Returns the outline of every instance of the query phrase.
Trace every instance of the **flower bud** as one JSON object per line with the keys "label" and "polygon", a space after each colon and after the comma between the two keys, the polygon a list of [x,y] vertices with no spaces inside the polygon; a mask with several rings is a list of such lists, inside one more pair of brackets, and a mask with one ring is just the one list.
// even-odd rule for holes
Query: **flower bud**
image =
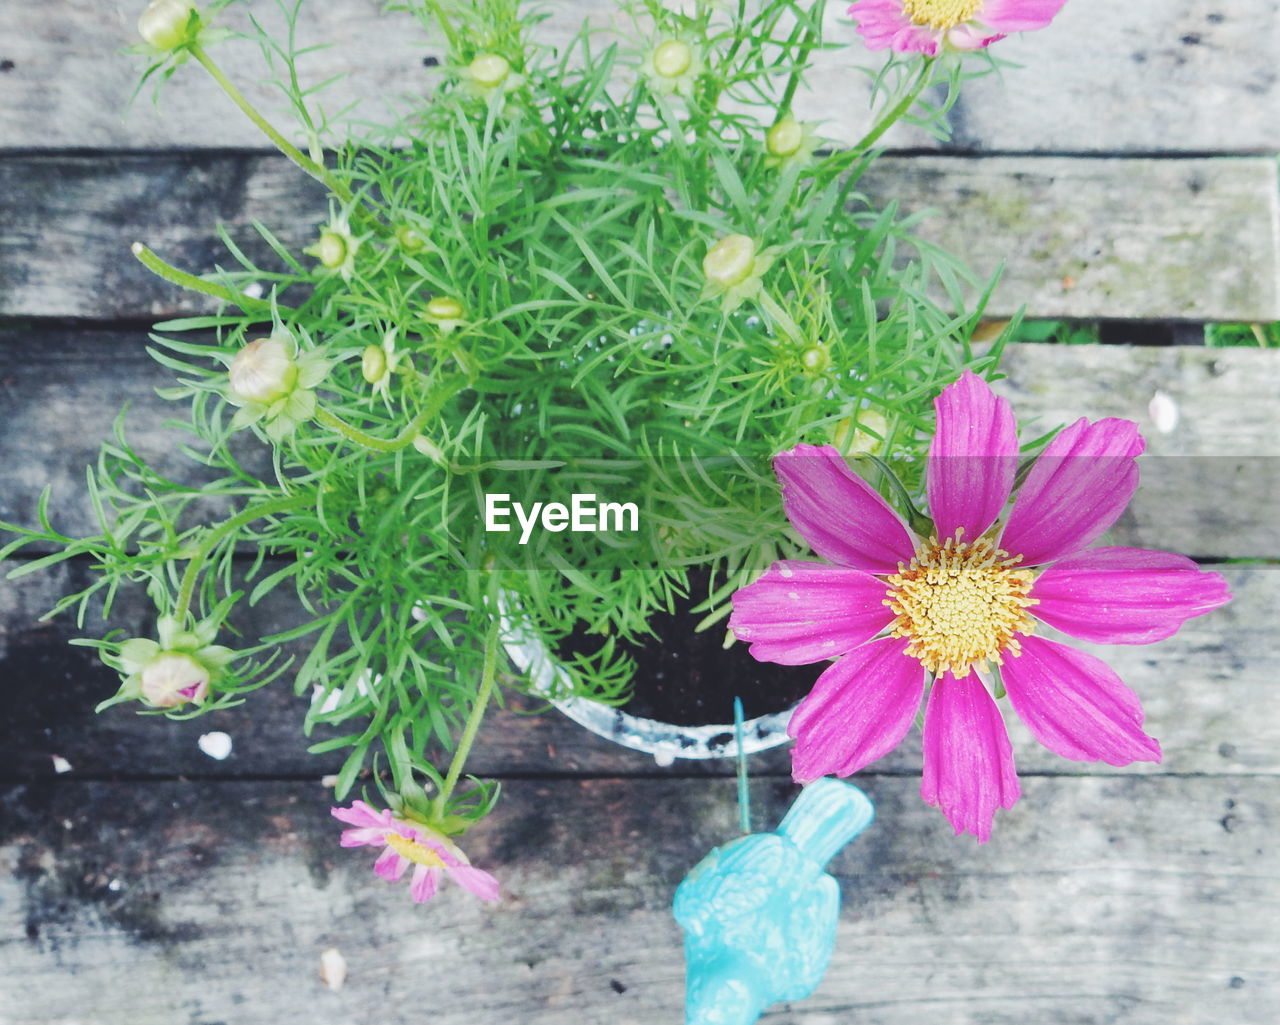
{"label": "flower bud", "polygon": [[836,423],[832,432],[832,441],[841,452],[847,455],[878,454],[883,446],[883,439],[887,436],[888,424],[884,416],[872,409],[863,409],[854,416],[845,417]]}
{"label": "flower bud", "polygon": [[348,249],[347,241],[343,234],[329,229],[323,229],[320,234],[317,242],[311,250],[321,264],[328,269],[333,270],[341,268],[347,259]]}
{"label": "flower bud", "polygon": [[137,24],[139,33],[145,41],[160,50],[172,50],[186,40],[190,15],[198,10],[192,0],[153,0],[140,17]]}
{"label": "flower bud", "polygon": [[455,298],[442,296],[431,299],[427,305],[427,314],[435,320],[455,320],[461,317],[464,311],[461,302]]}
{"label": "flower bud", "polygon": [[494,54],[481,54],[472,60],[468,68],[468,75],[477,85],[487,90],[496,89],[505,81],[509,74],[511,69],[509,61],[500,55]]}
{"label": "flower bud", "polygon": [[725,290],[746,282],[755,268],[756,246],[752,238],[739,234],[732,234],[720,240],[706,253],[702,265],[705,276],[713,284]]}
{"label": "flower bud", "polygon": [[371,384],[376,384],[386,376],[388,367],[387,354],[380,345],[369,345],[362,352],[362,375],[365,381]]}
{"label": "flower bud", "polygon": [[415,253],[421,251],[425,246],[425,241],[417,231],[406,225],[401,225],[395,229],[395,237],[401,249],[407,253]]}
{"label": "flower bud", "polygon": [[676,78],[687,73],[693,64],[694,57],[692,49],[684,42],[672,39],[661,43],[655,50],[652,57],[654,72],[665,78]]}
{"label": "flower bud", "polygon": [[275,336],[251,341],[236,355],[229,369],[230,386],[233,393],[243,401],[260,405],[268,405],[288,395],[293,389],[298,377],[298,368],[292,354],[292,347],[287,340]]}
{"label": "flower bud", "polygon": [[822,345],[816,345],[806,349],[801,353],[800,361],[806,372],[815,376],[824,372],[830,365],[830,355],[826,347]]}
{"label": "flower bud", "polygon": [[782,119],[771,128],[766,135],[766,147],[769,154],[776,157],[788,157],[798,152],[804,141],[804,131],[801,125],[788,115]]}
{"label": "flower bud", "polygon": [[142,699],[152,706],[166,708],[176,707],[190,701],[201,702],[208,695],[210,680],[210,672],[203,664],[189,654],[168,650],[159,654],[143,667],[140,676]]}

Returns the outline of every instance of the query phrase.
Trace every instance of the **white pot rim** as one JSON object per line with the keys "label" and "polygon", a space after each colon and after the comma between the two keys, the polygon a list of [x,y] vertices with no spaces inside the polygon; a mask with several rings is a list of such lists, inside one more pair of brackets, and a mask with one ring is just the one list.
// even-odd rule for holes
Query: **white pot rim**
{"label": "white pot rim", "polygon": [[[626,747],[651,754],[660,765],[671,765],[675,758],[704,759],[737,757],[734,723],[683,726],[632,715],[618,708],[580,697],[549,700],[566,716],[601,737]],[[504,650],[518,670],[529,677],[532,692],[548,696],[564,691],[567,680],[565,673],[541,639],[516,628],[504,611],[502,629]],[[789,709],[743,721],[743,754],[751,754],[770,749],[789,741],[786,730],[793,710]]]}

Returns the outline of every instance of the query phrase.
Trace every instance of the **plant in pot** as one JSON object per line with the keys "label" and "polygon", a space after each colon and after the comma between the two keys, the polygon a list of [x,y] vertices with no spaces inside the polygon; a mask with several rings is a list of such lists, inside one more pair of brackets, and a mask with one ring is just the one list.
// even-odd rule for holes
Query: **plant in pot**
{"label": "plant in pot", "polygon": [[[509,689],[581,708],[622,706],[684,726],[728,722],[731,698],[743,697],[757,746],[780,740],[787,710],[812,684],[805,670],[785,685],[725,636],[730,596],[775,562],[806,550],[783,517],[770,459],[800,442],[831,445],[885,490],[919,487],[934,395],[966,369],[991,374],[1003,339],[979,353],[970,342],[987,294],[954,259],[913,239],[909,224],[860,193],[858,183],[886,129],[903,120],[938,133],[962,79],[994,67],[965,17],[917,16],[905,44],[873,13],[859,16],[867,43],[896,50],[876,73],[866,136],[838,149],[791,112],[812,55],[823,47],[823,2],[693,3],[678,11],[651,0],[626,7],[631,29],[615,40],[584,27],[557,50],[535,41],[536,14],[512,0],[405,0],[387,5],[447,50],[430,95],[406,99],[398,117],[333,133],[292,42],[300,3],[283,3],[286,43],[260,29],[223,30],[216,17],[233,4],[156,0],[141,19],[148,80],[195,61],[328,198],[309,246],[291,246],[261,224],[262,258],[224,236],[234,268],[194,277],[138,243],[134,255],[166,280],[217,300],[217,312],[157,324],[153,354],[175,377],[163,396],[185,409],[193,481],[167,480],[130,447],[123,426],[88,477],[101,534],[76,540],[58,532],[45,495],[35,528],[1,525],[19,535],[0,555],[37,541],[59,550],[20,571],[88,555],[97,575],[53,610],[79,609],[127,584],[145,588],[158,614],[154,637],[84,639],[123,677],[117,702],[172,717],[210,714],[281,678],[312,699],[302,728],[333,730],[313,751],[346,751],[335,792],[342,801],[363,784],[368,799],[334,812],[351,826],[343,843],[383,845],[378,871],[394,878],[415,864],[414,898],[429,898],[442,869],[484,897],[497,895],[489,877],[468,866],[457,841],[498,798],[495,783],[463,775],[484,712]],[[296,124],[281,131],[248,102],[210,53],[231,36],[255,40],[287,96]],[[306,620],[290,631],[237,639],[228,625],[236,609],[291,590]],[[731,751],[727,727],[710,725],[698,739],[658,738],[657,754]],[[852,78],[866,54],[845,46]]]}

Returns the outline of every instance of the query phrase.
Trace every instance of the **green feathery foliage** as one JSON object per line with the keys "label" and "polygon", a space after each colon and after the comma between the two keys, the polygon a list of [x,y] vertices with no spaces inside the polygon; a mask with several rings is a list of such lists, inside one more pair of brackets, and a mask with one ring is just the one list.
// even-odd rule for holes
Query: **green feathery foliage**
{"label": "green feathery foliage", "polygon": [[[234,607],[288,588],[306,614],[299,628],[257,639],[220,673],[208,700],[169,715],[221,708],[285,669],[274,651],[297,650],[290,672],[298,694],[316,693],[304,726],[341,728],[314,751],[348,750],[338,796],[382,753],[394,771],[392,803],[455,833],[487,810],[496,794],[483,782],[452,792],[492,682],[501,632],[528,631],[552,645],[580,626],[601,636],[601,650],[569,661],[565,692],[618,702],[631,673],[615,642],[646,637],[648,616],[686,590],[689,567],[709,567],[714,584],[704,624],[725,615],[728,595],[775,559],[802,551],[784,519],[770,458],[798,442],[837,443],[852,455],[872,450],[917,486],[933,396],[965,367],[990,373],[1001,345],[977,354],[969,344],[987,293],[954,259],[912,236],[912,222],[871,204],[858,187],[885,127],[904,118],[937,133],[964,77],[959,58],[892,60],[872,76],[879,119],[859,146],[833,151],[804,124],[769,149],[768,132],[785,120],[822,35],[822,2],[698,3],[685,15],[648,0],[628,9],[634,25],[622,41],[584,28],[557,52],[530,38],[538,16],[512,0],[407,0],[388,7],[413,17],[448,53],[433,91],[389,125],[363,127],[321,162],[332,123],[297,70],[296,3],[282,5],[289,28],[282,43],[253,23],[268,68],[311,146],[290,156],[332,191],[321,237],[304,253],[291,251],[263,224],[257,228],[278,262],[262,267],[223,235],[236,268],[195,280],[139,248],[139,257],[159,273],[224,301],[220,313],[158,324],[153,355],[176,375],[164,397],[188,407],[189,456],[206,470],[199,485],[163,479],[129,448],[122,423],[87,478],[102,533],[80,540],[57,532],[42,501],[36,530],[0,525],[20,535],[0,556],[37,541],[59,551],[16,568],[14,576],[75,556],[89,559],[96,575],[54,611],[79,610],[126,585],[144,587],[161,615],[217,627]],[[500,493],[526,506],[582,493],[637,505],[639,530],[589,534],[485,531],[484,496]],[[299,363],[275,392],[246,403],[228,382],[247,343],[270,335]],[[703,258],[726,236],[745,236],[745,264],[710,282]],[[183,49],[223,81],[193,22]],[[88,641],[118,661],[123,640]],[[456,751],[448,778],[435,761]]]}

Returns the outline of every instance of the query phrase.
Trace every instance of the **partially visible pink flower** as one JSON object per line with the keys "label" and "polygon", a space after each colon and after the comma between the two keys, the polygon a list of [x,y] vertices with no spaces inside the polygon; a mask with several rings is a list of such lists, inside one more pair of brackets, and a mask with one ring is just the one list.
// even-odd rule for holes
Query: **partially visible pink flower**
{"label": "partially visible pink flower", "polygon": [[397,818],[388,810],[376,811],[364,801],[355,800],[350,808],[336,807],[330,810],[334,817],[355,828],[344,830],[339,841],[343,848],[369,845],[384,848],[373,865],[376,874],[389,881],[397,881],[402,878],[411,863],[415,866],[410,887],[413,900],[419,903],[428,901],[436,894],[442,869],[461,886],[482,900],[493,901],[499,898],[499,883],[491,874],[470,866],[462,851],[448,838],[424,825]]}
{"label": "partially visible pink flower", "polygon": [[1037,634],[1038,621],[1084,641],[1126,644],[1150,643],[1170,636],[1187,620],[1225,604],[1231,598],[1224,579],[1177,554],[1119,547],[1088,548],[1118,519],[1138,485],[1136,458],[1145,445],[1134,424],[1126,420],[1076,421],[1053,438],[1014,495],[1018,446],[1012,408],[968,371],[936,398],[937,426],[927,459],[927,497],[935,533],[919,538],[832,446],[800,445],[774,459],[788,519],[825,563],[783,560],[734,596],[730,626],[757,659],[792,665],[832,660],[790,719],[794,776],[800,781],[853,773],[892,750],[910,730],[931,679],[924,720],[922,798],[941,809],[956,830],[988,840],[996,808],[1011,808],[1020,795],[1012,750],[993,690],[995,666],[1014,710],[1041,744],[1065,758],[1119,765],[1161,759],[1159,743],[1144,732],[1140,701],[1103,661]]}
{"label": "partially visible pink flower", "polygon": [[1013,32],[1046,28],[1067,0],[858,0],[847,11],[857,22],[859,31],[870,49],[891,48],[900,53],[917,52],[932,56],[945,48],[964,51],[981,49]]}

